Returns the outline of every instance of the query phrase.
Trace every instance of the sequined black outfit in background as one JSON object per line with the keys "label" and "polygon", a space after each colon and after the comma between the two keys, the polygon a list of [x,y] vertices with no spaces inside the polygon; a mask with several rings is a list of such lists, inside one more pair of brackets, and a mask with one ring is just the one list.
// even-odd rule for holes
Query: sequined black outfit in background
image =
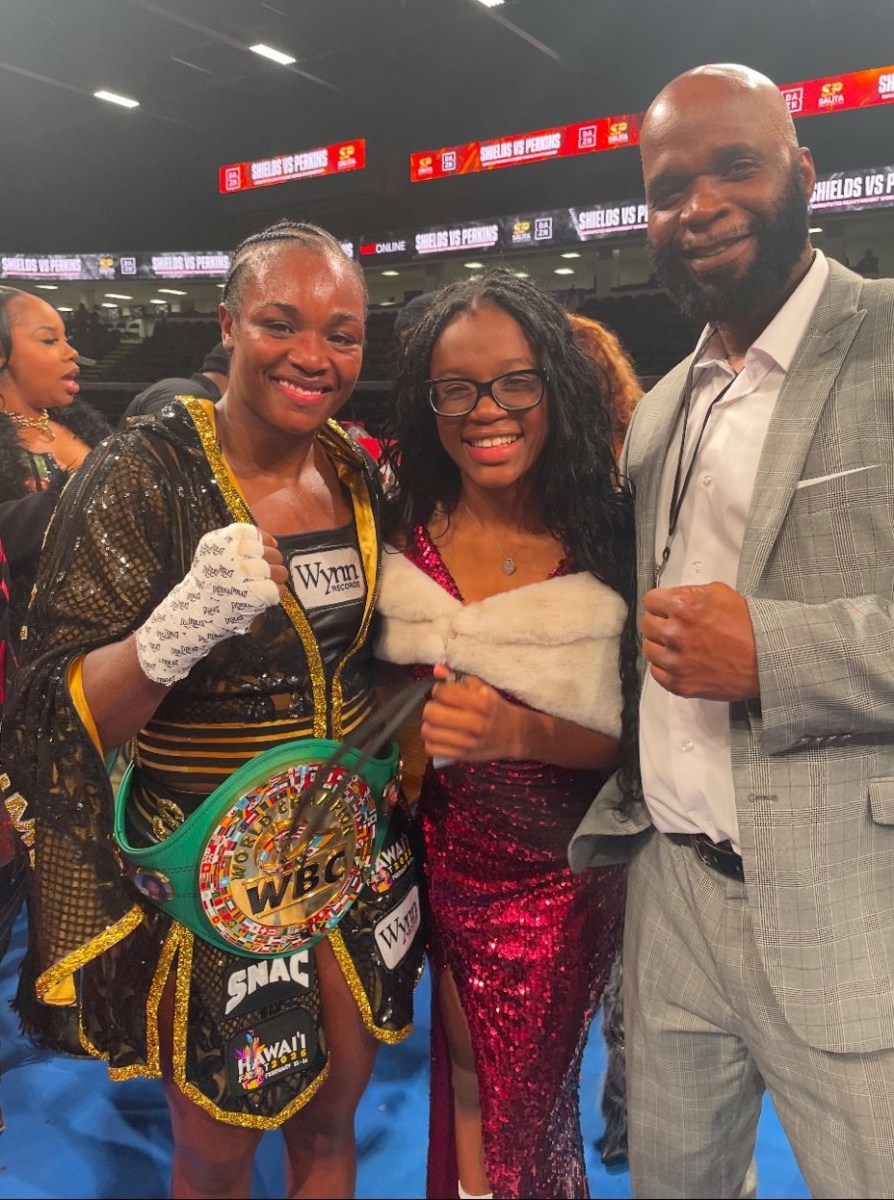
{"label": "sequined black outfit in background", "polygon": [[[11,674],[11,663],[17,655],[19,634],[36,574],[42,542],[50,519],[68,475],[50,454],[35,454],[26,449],[19,438],[16,426],[7,413],[0,411],[0,540],[3,544],[11,575],[7,674]],[[80,399],[66,407],[53,409],[52,420],[70,431],[86,445],[93,449],[112,429],[98,412]]]}

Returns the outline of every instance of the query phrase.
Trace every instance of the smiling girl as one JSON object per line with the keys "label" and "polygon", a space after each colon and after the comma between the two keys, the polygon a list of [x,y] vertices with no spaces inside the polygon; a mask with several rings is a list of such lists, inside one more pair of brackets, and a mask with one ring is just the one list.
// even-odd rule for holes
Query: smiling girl
{"label": "smiling girl", "polygon": [[396,383],[396,428],[389,459],[397,482],[389,533],[402,553],[386,553],[380,602],[381,634],[375,649],[383,659],[425,671],[434,663],[437,681],[420,728],[431,762],[420,788],[435,988],[429,1196],[580,1197],[588,1194],[577,1100],[582,1043],[619,943],[625,884],[623,867],[573,877],[565,857],[569,839],[599,787],[622,760],[619,643],[630,588],[633,547],[630,498],[621,486],[613,459],[610,422],[595,373],[575,341],[567,315],[541,287],[502,268],[439,293],[402,346]]}

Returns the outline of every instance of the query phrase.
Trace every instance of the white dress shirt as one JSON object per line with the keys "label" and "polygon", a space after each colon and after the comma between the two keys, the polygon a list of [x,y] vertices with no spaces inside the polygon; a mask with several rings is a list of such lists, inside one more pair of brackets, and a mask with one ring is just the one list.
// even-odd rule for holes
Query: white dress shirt
{"label": "white dress shirt", "polygon": [[[828,262],[820,251],[798,287],[746,353],[743,368],[736,378],[717,335],[709,340],[695,368],[681,475],[684,479],[692,451],[712,400],[732,378],[732,386],[711,410],[697,454],[661,580],[662,588],[719,581],[734,588],[759,459],[768,427],[781,388],[828,277]],[[640,707],[640,744],[644,795],[656,827],[663,832],[706,833],[715,843],[727,839],[740,851],[730,755],[729,703],[671,695],[647,673]],[[681,435],[682,416],[665,457],[658,498],[655,555],[657,564],[668,540],[668,519]]]}

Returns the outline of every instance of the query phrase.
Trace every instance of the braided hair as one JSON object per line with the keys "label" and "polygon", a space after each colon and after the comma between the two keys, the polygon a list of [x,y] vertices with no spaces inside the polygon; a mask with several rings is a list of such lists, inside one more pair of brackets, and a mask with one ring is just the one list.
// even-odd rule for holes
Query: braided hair
{"label": "braided hair", "polygon": [[542,521],[576,563],[625,598],[631,614],[621,640],[621,673],[624,696],[621,785],[627,803],[640,796],[636,763],[639,651],[635,625],[635,545],[631,491],[619,475],[613,452],[610,407],[602,400],[606,377],[595,369],[575,339],[567,313],[547,290],[501,266],[477,278],[453,284],[440,291],[398,347],[392,410],[385,430],[387,463],[394,480],[386,513],[386,534],[401,545],[410,542],[415,526],[427,525],[438,508],[450,518],[462,494],[460,470],[441,445],[436,422],[425,393],[434,347],[446,327],[460,315],[473,314],[486,304],[502,310],[518,322],[548,379],[549,429],[543,449],[532,470],[533,491],[540,501]]}
{"label": "braided hair", "polygon": [[238,318],[245,279],[289,243],[322,255],[331,255],[344,262],[355,275],[362,287],[364,298],[368,297],[364,274],[359,265],[346,255],[341,243],[329,232],[311,223],[297,222],[284,218],[246,238],[235,248],[220,300],[234,318]]}

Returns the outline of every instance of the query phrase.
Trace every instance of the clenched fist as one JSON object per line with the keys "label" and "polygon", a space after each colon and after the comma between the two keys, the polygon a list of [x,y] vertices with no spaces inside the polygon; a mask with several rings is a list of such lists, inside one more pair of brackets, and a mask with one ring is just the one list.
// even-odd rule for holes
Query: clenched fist
{"label": "clenched fist", "polygon": [[645,612],[640,624],[643,640],[643,651],[655,680],[670,692],[683,697],[735,701],[757,698],[760,689],[753,629],[745,597],[725,584],[714,582],[709,584],[652,589],[644,598]]}
{"label": "clenched fist", "polygon": [[284,590],[286,571],[274,539],[250,524],[237,523],[205,534],[199,542],[189,572],[158,606],[136,633],[137,652],[142,670],[149,679],[168,686],[187,675],[195,663],[205,656],[213,645],[228,637],[245,633],[256,616],[269,607],[278,604]]}

